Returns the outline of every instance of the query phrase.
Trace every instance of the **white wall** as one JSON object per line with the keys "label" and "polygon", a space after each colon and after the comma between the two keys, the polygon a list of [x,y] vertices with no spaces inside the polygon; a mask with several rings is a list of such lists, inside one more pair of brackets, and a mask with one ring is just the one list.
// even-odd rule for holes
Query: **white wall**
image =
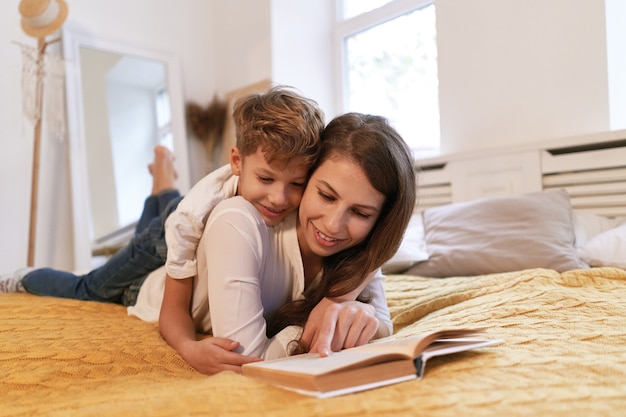
{"label": "white wall", "polygon": [[[316,100],[324,112],[328,122],[340,112],[335,106],[333,73],[334,74],[332,47],[332,27],[335,17],[333,1],[306,0],[272,0],[272,79],[278,83],[295,86],[306,96]],[[303,29],[307,22],[315,23],[307,26]]]}
{"label": "white wall", "polygon": [[553,138],[610,130],[604,0],[476,0],[472,1],[436,0],[440,83],[441,143],[444,153],[480,149],[495,145],[504,146]]}
{"label": "white wall", "polygon": [[214,0],[206,3],[211,3],[211,11],[213,18],[209,23],[215,42],[212,56],[215,60],[215,86],[218,94],[222,95],[237,88],[271,77],[271,37],[270,0]]}

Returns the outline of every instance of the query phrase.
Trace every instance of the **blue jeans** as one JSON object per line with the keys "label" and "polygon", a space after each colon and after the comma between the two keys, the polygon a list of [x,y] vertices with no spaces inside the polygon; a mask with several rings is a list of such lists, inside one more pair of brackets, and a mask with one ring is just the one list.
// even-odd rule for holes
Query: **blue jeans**
{"label": "blue jeans", "polygon": [[132,239],[126,246],[117,252],[103,265],[85,275],[78,275],[68,272],[46,268],[33,270],[24,277],[22,283],[27,292],[38,295],[116,303],[127,306],[135,304],[139,289],[148,274],[164,264],[167,256],[164,225],[168,215],[175,210],[182,198],[177,190],[169,190],[148,197],[145,202],[143,211]]}

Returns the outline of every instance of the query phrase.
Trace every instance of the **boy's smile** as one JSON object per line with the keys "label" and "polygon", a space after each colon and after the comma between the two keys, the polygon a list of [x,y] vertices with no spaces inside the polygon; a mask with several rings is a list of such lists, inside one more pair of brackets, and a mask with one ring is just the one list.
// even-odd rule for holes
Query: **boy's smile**
{"label": "boy's smile", "polygon": [[279,223],[299,206],[306,183],[309,166],[301,163],[298,159],[291,161],[273,161],[270,165],[266,160],[260,146],[255,153],[242,157],[237,147],[233,147],[230,162],[233,174],[239,176],[239,180],[237,194],[242,196],[254,205],[269,226],[273,226]]}

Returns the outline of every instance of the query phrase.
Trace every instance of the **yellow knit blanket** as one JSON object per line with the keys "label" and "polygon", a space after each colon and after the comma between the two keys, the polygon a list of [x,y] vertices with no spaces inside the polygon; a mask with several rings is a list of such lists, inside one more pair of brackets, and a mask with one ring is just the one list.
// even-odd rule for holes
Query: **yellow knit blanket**
{"label": "yellow knit blanket", "polygon": [[430,360],[423,379],[330,399],[315,399],[270,386],[228,371],[209,377],[192,370],[160,337],[157,326],[128,316],[123,306],[16,294],[0,294],[0,416],[183,416],[187,415],[280,416],[434,416],[513,415],[588,416],[622,415],[626,406],[626,271],[608,267],[562,273],[540,269],[476,277],[433,279],[399,275],[389,276],[385,285],[398,337],[438,328],[463,327],[487,327],[489,337],[505,339],[502,345]]}

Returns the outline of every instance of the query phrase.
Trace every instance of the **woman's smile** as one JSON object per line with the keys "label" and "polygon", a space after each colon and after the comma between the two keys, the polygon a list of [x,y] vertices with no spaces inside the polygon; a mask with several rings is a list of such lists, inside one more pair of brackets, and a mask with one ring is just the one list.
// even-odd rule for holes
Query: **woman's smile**
{"label": "woman's smile", "polygon": [[316,241],[320,244],[325,247],[332,247],[340,243],[341,243],[341,239],[335,238],[325,234],[318,229],[313,223],[311,223],[313,231],[314,232],[316,237]]}

